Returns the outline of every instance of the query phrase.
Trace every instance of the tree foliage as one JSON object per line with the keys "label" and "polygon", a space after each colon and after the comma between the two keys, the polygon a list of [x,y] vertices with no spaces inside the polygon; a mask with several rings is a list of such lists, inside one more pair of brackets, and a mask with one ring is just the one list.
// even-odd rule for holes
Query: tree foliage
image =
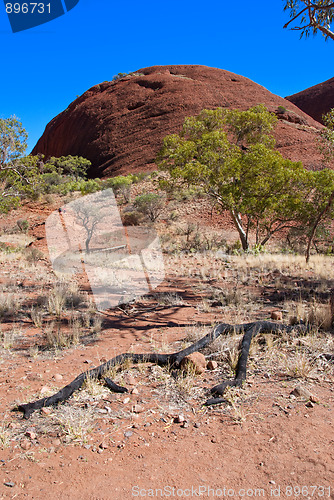
{"label": "tree foliage", "polygon": [[300,162],[293,162],[282,157],[280,153],[272,149],[275,143],[272,132],[277,120],[275,116],[267,111],[262,104],[245,111],[231,110],[220,108],[213,110],[204,110],[196,117],[186,118],[180,135],[171,135],[166,137],[158,157],[158,162],[162,170],[168,171],[170,178],[161,180],[160,185],[166,189],[178,187],[184,184],[201,186],[204,190],[222,210],[229,210],[238,233],[243,249],[247,250],[249,246],[249,230],[255,228],[257,244],[264,245],[274,233],[294,223],[304,210],[304,201],[306,192],[310,193],[312,188],[309,175]]}
{"label": "tree foliage", "polygon": [[330,38],[334,40],[334,32],[330,29],[334,18],[334,2],[330,0],[284,0],[284,10],[289,12],[291,19],[284,26],[285,29],[292,24],[292,30],[297,30],[301,32],[301,37],[304,36],[308,37],[311,34],[315,35],[319,30],[326,39]]}

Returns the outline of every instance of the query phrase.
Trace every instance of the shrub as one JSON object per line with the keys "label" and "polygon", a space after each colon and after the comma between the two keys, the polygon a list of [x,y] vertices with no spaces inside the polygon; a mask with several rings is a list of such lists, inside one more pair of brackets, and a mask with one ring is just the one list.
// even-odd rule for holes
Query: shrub
{"label": "shrub", "polygon": [[144,215],[143,216],[147,218],[153,222],[157,220],[163,208],[164,201],[161,195],[156,193],[147,193],[136,197],[135,202],[134,200],[134,205],[138,212]]}

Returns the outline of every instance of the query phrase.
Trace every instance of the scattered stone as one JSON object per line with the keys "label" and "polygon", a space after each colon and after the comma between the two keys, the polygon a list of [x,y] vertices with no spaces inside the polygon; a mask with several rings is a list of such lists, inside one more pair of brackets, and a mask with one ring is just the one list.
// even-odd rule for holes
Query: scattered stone
{"label": "scattered stone", "polygon": [[15,485],[15,483],[11,481],[7,482],[4,482],[4,485],[8,487],[14,487]]}
{"label": "scattered stone", "polygon": [[314,403],[310,400],[305,404],[306,407],[313,408],[314,407]]}
{"label": "scattered stone", "polygon": [[102,449],[106,449],[108,448],[108,444],[106,442],[102,441],[99,445],[99,448]]}
{"label": "scattered stone", "polygon": [[277,483],[273,480],[271,480],[270,479],[269,484],[271,484],[275,485]]}
{"label": "scattered stone", "polygon": [[127,399],[126,397],[123,401],[123,404],[125,404],[129,403],[130,399],[128,396]]}
{"label": "scattered stone", "polygon": [[319,401],[308,389],[301,384],[298,384],[291,393],[293,395],[297,397],[302,397],[314,403],[318,403]]}
{"label": "scattered stone", "polygon": [[133,406],[133,412],[136,413],[141,413],[145,410],[144,409],[141,405],[137,404]]}
{"label": "scattered stone", "polygon": [[282,320],[283,316],[282,317],[282,312],[280,311],[272,311],[271,314],[271,319],[279,321]]}
{"label": "scattered stone", "polygon": [[34,428],[30,428],[26,430],[25,435],[26,436],[33,440],[36,439],[37,435]]}
{"label": "scattered stone", "polygon": [[144,427],[149,427],[152,425],[150,424],[152,423],[148,422],[144,424]]}
{"label": "scattered stone", "polygon": [[53,377],[56,382],[59,382],[63,380],[63,376],[60,374],[55,374],[54,377]]}
{"label": "scattered stone", "polygon": [[132,426],[132,428],[136,429],[140,429],[138,428],[140,427],[138,423],[134,423]]}
{"label": "scattered stone", "polygon": [[207,363],[207,369],[209,370],[213,370],[217,369],[218,365],[219,364],[215,361],[211,360]]}
{"label": "scattered stone", "polygon": [[266,373],[263,374],[263,377],[267,379],[270,379],[271,377],[271,375],[270,374],[266,372]]}
{"label": "scattered stone", "polygon": [[61,445],[61,440],[58,438],[57,438],[53,440],[52,443],[55,447],[57,447]]}
{"label": "scattered stone", "polygon": [[104,450],[101,448],[100,447],[97,451],[97,453],[101,454],[101,452],[102,454]]}
{"label": "scattered stone", "polygon": [[130,392],[132,393],[130,394],[135,394],[135,395],[139,394],[139,392],[137,388],[133,388]]}
{"label": "scattered stone", "polygon": [[212,443],[217,443],[217,440],[214,436],[211,440]]}
{"label": "scattered stone", "polygon": [[174,418],[174,423],[181,423],[185,422],[185,417],[183,415],[179,415],[175,417]]}
{"label": "scattered stone", "polygon": [[52,411],[51,409],[47,407],[43,407],[41,410],[41,413],[45,415],[49,415],[53,412]]}
{"label": "scattered stone", "polygon": [[43,386],[41,389],[40,394],[42,395],[50,392],[51,391],[49,387],[47,386]]}
{"label": "scattered stone", "polygon": [[189,427],[189,423],[186,421],[184,421],[181,425],[182,428],[188,428]]}
{"label": "scattered stone", "polygon": [[19,428],[20,427],[19,424],[12,422],[10,424],[9,422],[8,428],[13,429]]}
{"label": "scattered stone", "polygon": [[27,376],[27,380],[32,381],[34,381],[42,379],[42,375],[40,374],[33,373],[29,373]]}
{"label": "scattered stone", "polygon": [[88,359],[87,359],[83,362],[86,364],[91,364],[92,362],[92,360]]}
{"label": "scattered stone", "polygon": [[91,445],[89,444],[85,444],[83,447],[87,450],[89,450],[91,447]]}
{"label": "scattered stone", "polygon": [[136,385],[137,383],[136,379],[132,376],[128,374],[124,376],[124,381],[126,385]]}
{"label": "scattered stone", "polygon": [[183,370],[185,370],[189,369],[194,370],[195,374],[201,374],[205,372],[206,368],[206,361],[205,357],[202,353],[196,352],[184,357],[181,362],[180,365]]}
{"label": "scattered stone", "polygon": [[133,435],[133,431],[129,430],[124,432],[124,436],[127,438],[129,438]]}
{"label": "scattered stone", "polygon": [[20,444],[22,449],[26,451],[30,449],[32,445],[30,441],[27,439],[23,439]]}
{"label": "scattered stone", "polygon": [[200,428],[201,424],[197,422],[194,424],[195,429],[196,428]]}

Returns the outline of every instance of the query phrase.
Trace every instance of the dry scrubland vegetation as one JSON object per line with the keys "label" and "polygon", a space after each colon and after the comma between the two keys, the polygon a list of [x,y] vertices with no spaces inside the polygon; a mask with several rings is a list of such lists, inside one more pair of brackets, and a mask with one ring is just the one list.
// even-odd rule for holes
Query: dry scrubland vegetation
{"label": "dry scrubland vegetation", "polygon": [[[238,424],[249,418],[265,418],[266,410],[257,411],[255,403],[264,397],[269,409],[276,394],[267,393],[266,382],[276,384],[276,392],[281,387],[294,388],[300,380],[306,385],[332,383],[334,374],[333,361],[324,356],[333,354],[334,342],[330,304],[330,292],[334,285],[332,256],[316,255],[306,265],[304,256],[281,247],[278,238],[266,252],[242,253],[234,230],[219,227],[217,214],[213,216],[212,227],[191,221],[193,216],[207,206],[206,197],[195,192],[187,192],[160,207],[155,222],[150,221],[147,213],[141,211],[141,223],[154,224],[161,237],[166,267],[166,282],[152,293],[111,312],[127,328],[136,328],[136,321],[146,320],[145,336],[140,328],[136,333],[140,342],[134,342],[130,348],[136,352],[172,352],[185,347],[205,334],[217,323],[237,324],[270,318],[273,311],[279,312],[282,323],[294,325],[301,322],[311,327],[304,337],[293,333],[260,335],[252,340],[248,369],[248,378],[242,389],[231,388],[226,391],[224,406],[203,409],[202,404],[207,397],[209,388],[234,374],[238,360],[240,335],[220,337],[203,352],[208,360],[217,361],[217,367],[200,377],[191,369],[178,373],[171,369],[148,364],[116,366],[108,375],[118,384],[136,388],[132,394],[113,394],[97,380],[88,379],[84,387],[63,405],[33,414],[28,423],[9,411],[15,405],[55,393],[64,382],[55,382],[51,368],[47,383],[32,374],[35,362],[42,360],[60,360],[88,345],[100,345],[101,363],[104,359],[105,334],[110,326],[109,317],[96,311],[92,298],[80,283],[55,276],[44,253],[33,247],[25,247],[32,238],[20,231],[4,234],[1,239],[15,244],[10,248],[4,243],[0,253],[1,271],[0,312],[1,323],[0,366],[6,374],[8,368],[20,363],[29,368],[20,380],[12,381],[9,376],[1,386],[9,386],[7,395],[2,397],[2,423],[0,433],[1,447],[16,447],[29,458],[34,459],[33,445],[51,437],[62,443],[76,443],[98,449],[98,443],[121,447],[125,433],[132,433],[139,414],[142,422],[155,418],[168,428],[173,420],[173,415],[192,414],[197,416],[214,414]],[[133,212],[130,204],[139,194],[155,190],[154,177],[133,185],[131,192],[117,194],[122,214]],[[283,409],[290,403],[281,399],[278,405]],[[114,343],[114,353],[119,354],[118,345]],[[71,373],[66,382],[79,373]],[[160,316],[168,319],[158,323]]]}

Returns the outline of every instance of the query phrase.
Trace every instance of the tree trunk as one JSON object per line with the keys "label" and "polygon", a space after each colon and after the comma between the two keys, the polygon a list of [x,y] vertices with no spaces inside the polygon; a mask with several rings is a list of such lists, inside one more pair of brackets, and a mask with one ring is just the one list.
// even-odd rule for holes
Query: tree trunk
{"label": "tree trunk", "polygon": [[235,226],[239,234],[240,240],[244,251],[247,251],[249,247],[248,242],[248,238],[246,233],[242,226],[242,221],[239,213],[238,213],[232,209],[231,208],[230,212]]}
{"label": "tree trunk", "polygon": [[330,196],[329,200],[324,208],[320,213],[316,219],[312,227],[310,235],[308,241],[308,243],[306,251],[306,263],[308,263],[309,262],[311,246],[316,230],[323,216],[324,216],[331,206],[333,202],[334,198],[334,191],[333,191]]}

